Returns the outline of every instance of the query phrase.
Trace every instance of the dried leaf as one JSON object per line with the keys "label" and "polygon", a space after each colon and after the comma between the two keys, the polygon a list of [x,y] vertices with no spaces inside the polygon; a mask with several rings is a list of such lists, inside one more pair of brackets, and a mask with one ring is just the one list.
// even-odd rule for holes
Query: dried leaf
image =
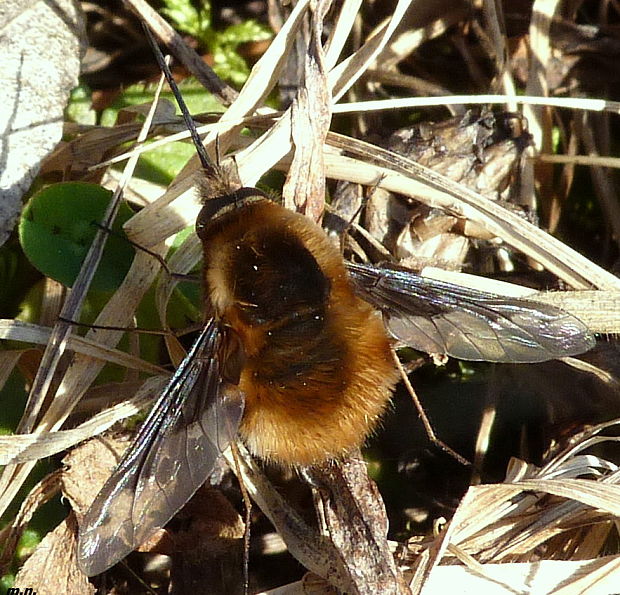
{"label": "dried leaf", "polygon": [[[78,3],[67,0],[61,0],[52,5],[45,2],[24,2],[20,0],[6,0],[0,7],[0,20],[3,24],[0,42],[0,52],[3,58],[3,83],[0,88],[0,129],[2,133],[2,148],[0,176],[0,244],[4,243],[12,229],[21,210],[21,200],[38,171],[41,160],[54,148],[61,138],[63,125],[63,113],[71,89],[76,86],[80,67],[80,43],[84,36],[81,8]],[[46,52],[40,52],[41,45],[46,47]]]}

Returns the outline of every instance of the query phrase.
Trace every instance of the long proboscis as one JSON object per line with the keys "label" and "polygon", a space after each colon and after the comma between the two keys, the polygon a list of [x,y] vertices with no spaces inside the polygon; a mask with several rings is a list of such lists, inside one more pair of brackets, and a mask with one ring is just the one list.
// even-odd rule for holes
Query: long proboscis
{"label": "long proboscis", "polygon": [[160,68],[164,75],[179,107],[186,125],[190,134],[203,168],[208,177],[219,178],[219,169],[210,158],[202,142],[198,133],[193,119],[183,98],[160,48],[147,25],[143,24],[144,31]]}

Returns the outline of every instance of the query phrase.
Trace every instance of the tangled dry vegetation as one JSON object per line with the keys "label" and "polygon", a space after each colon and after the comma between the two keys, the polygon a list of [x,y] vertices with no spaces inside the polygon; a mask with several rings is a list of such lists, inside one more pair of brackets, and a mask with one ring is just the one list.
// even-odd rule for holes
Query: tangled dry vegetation
{"label": "tangled dry vegetation", "polygon": [[[277,31],[239,92],[217,77],[169,25],[140,0],[125,0],[126,8],[138,16],[223,106],[223,113],[197,115],[205,145],[221,156],[232,156],[244,185],[256,185],[270,170],[284,171],[283,203],[323,222],[333,235],[343,234],[346,257],[375,262],[388,259],[410,266],[449,268],[448,279],[502,292],[479,276],[464,281],[459,270],[511,279],[518,294],[549,287],[567,290],[535,293],[535,299],[559,305],[583,320],[600,338],[598,348],[580,359],[483,371],[488,383],[444,380],[443,396],[422,398],[441,438],[473,463],[463,467],[429,443],[404,392],[395,397],[395,410],[372,445],[371,461],[382,495],[366,475],[366,464],[354,459],[316,471],[316,485],[330,485],[331,497],[314,494],[322,525],[307,516],[308,494],[299,495],[301,480],[261,466],[242,450],[231,466],[256,506],[250,564],[251,590],[272,592],[431,593],[613,593],[620,581],[618,525],[620,510],[618,353],[614,336],[620,329],[620,282],[610,271],[617,255],[620,226],[613,154],[620,107],[617,97],[618,7],[615,2],[507,2],[446,0],[422,3],[395,1],[389,13],[382,2],[298,0],[292,8],[271,1],[270,25]],[[126,111],[113,127],[66,123],[66,139],[42,166],[43,176],[99,181],[141,207],[124,227],[132,242],[150,251],[137,250],[127,277],[95,319],[99,328],[78,337],[69,321],[78,318],[99,253],[93,249],[69,295],[49,281],[44,299],[57,320],[53,326],[2,320],[2,337],[42,346],[36,367],[23,349],[3,351],[2,381],[15,369],[30,370],[28,404],[17,435],[0,437],[1,511],[17,500],[21,506],[2,531],[4,568],[11,564],[18,538],[41,503],[61,493],[69,504],[67,518],[44,538],[20,569],[15,584],[41,593],[90,593],[95,589],[77,568],[74,552],[77,525],[127,441],[115,425],[144,409],[166,384],[166,369],[116,345],[149,288],[155,283],[155,305],[165,329],[167,308],[177,280],[163,272],[152,252],[166,258],[169,271],[190,272],[200,260],[200,241],[191,233],[169,259],[166,240],[195,221],[200,205],[193,187],[199,160],[192,158],[166,189],[130,176],[140,153],[189,135],[165,101],[144,118],[149,106]],[[180,522],[143,547],[149,562],[114,571],[97,583],[101,592],[184,592],[209,583],[209,592],[237,592],[242,588],[244,527],[239,486],[223,469],[219,491],[205,487]],[[24,496],[19,491],[38,460],[68,451],[63,464]],[[431,385],[433,362],[405,355],[413,385]],[[108,363],[127,369],[123,382],[93,384]],[[182,343],[169,334],[165,343],[172,363],[183,359]],[[471,393],[477,407],[461,407]],[[466,375],[452,362],[451,377]],[[107,235],[103,229],[94,242],[100,247]],[[110,165],[126,162],[122,175]]]}

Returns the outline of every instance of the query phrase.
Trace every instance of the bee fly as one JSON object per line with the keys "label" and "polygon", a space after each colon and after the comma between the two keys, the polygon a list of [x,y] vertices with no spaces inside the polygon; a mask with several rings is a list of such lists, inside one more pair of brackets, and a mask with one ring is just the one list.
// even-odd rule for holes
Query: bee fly
{"label": "bee fly", "polygon": [[390,352],[395,338],[416,349],[463,359],[499,362],[538,362],[585,352],[594,345],[594,338],[582,322],[553,306],[498,296],[420,277],[411,272],[345,262],[321,228],[307,218],[278,205],[256,188],[232,188],[209,160],[181,97],[177,97],[204,167],[203,205],[195,227],[204,249],[205,326],[153,408],[124,456],[90,507],[80,526],[78,557],[85,574],[96,575],[113,565],[166,524],[208,478],[220,453],[238,435],[256,456],[282,465],[301,468],[341,457],[364,442],[386,408],[399,375]]}

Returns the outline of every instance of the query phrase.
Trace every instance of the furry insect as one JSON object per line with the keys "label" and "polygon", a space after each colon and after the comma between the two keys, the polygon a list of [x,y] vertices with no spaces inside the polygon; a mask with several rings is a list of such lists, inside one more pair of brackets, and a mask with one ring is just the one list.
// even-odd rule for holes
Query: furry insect
{"label": "furry insect", "polygon": [[588,351],[595,341],[583,323],[553,306],[502,297],[420,277],[411,272],[346,263],[320,227],[302,215],[286,210],[255,188],[227,189],[216,167],[207,161],[201,142],[196,141],[205,172],[204,205],[195,225],[204,250],[205,327],[81,523],[78,550],[80,565],[88,575],[99,574],[136,548],[178,511],[209,476],[221,451],[238,435],[256,456],[287,466],[304,467],[341,457],[361,445],[382,415],[398,377],[391,354],[394,337],[417,349],[464,359],[503,362],[538,362]]}

